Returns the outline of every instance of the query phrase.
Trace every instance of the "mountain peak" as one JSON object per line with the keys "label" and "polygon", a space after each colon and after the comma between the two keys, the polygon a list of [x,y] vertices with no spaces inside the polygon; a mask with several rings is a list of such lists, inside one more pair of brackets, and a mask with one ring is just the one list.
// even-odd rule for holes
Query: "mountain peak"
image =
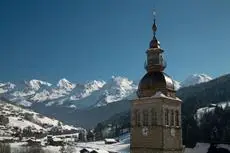
{"label": "mountain peak", "polygon": [[129,78],[118,76],[112,76],[110,81],[108,82],[114,84],[121,86],[128,86],[133,84],[133,81],[128,79]]}
{"label": "mountain peak", "polygon": [[34,79],[32,80],[31,80],[28,82],[25,83],[32,89],[36,90],[36,91],[40,89],[41,85],[49,86],[49,88],[52,84],[49,83],[44,81]]}
{"label": "mountain peak", "polygon": [[67,90],[68,91],[70,91],[76,87],[76,84],[74,84],[69,81],[65,78],[63,78],[60,80],[59,81],[57,85],[59,88],[63,88]]}

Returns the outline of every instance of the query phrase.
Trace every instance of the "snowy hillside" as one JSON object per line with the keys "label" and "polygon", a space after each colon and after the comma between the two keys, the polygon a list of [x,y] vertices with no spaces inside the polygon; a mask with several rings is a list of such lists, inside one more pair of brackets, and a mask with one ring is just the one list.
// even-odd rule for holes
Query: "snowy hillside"
{"label": "snowy hillside", "polygon": [[[106,105],[110,103],[126,99],[131,99],[136,98],[136,92],[138,85],[138,83],[128,79],[129,78],[117,76],[117,77],[113,76],[107,81],[99,80],[95,80],[84,83],[86,84],[73,83],[64,78],[58,81],[56,85],[45,81],[33,79],[34,80],[11,83],[10,82],[4,83],[5,82],[0,83],[0,97],[3,96],[7,99],[11,101],[27,107],[31,106],[35,103],[43,103],[47,106],[55,105],[68,107],[76,109],[91,107],[98,107]],[[207,75],[203,74],[195,74],[190,76],[181,83],[177,81],[174,81],[176,90],[182,87],[193,85],[200,83],[206,82],[213,79]]]}
{"label": "snowy hillside", "polygon": [[209,106],[200,108],[198,109],[196,114],[198,119],[201,119],[204,114],[207,113],[211,112],[215,110],[215,107],[220,107],[224,109],[227,105],[230,105],[230,102],[221,102],[217,104],[210,104]]}
{"label": "snowy hillside", "polygon": [[[72,126],[66,125],[65,125],[61,122],[55,119],[52,119],[42,115],[34,112],[30,110],[24,109],[20,107],[7,103],[0,101],[0,114],[1,118],[7,119],[9,121],[5,121],[5,124],[1,123],[0,134],[5,134],[3,135],[11,134],[15,128],[16,127],[23,130],[24,129],[30,127],[34,130],[46,132],[50,131],[52,128],[57,127],[63,130],[77,130],[81,128],[76,128]],[[6,129],[2,128],[5,127]]]}
{"label": "snowy hillside", "polygon": [[194,74],[192,75],[191,75],[188,77],[182,82],[181,83],[181,87],[185,87],[193,85],[202,83],[207,82],[213,79],[209,76],[205,74]]}

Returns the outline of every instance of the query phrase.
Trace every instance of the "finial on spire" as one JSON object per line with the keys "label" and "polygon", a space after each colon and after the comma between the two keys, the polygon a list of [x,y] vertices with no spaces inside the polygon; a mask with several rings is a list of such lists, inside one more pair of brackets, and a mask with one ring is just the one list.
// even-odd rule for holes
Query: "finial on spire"
{"label": "finial on spire", "polygon": [[154,36],[154,39],[156,34],[157,29],[156,22],[156,12],[154,8],[153,15],[154,19],[154,23],[152,27],[153,32]]}
{"label": "finial on spire", "polygon": [[153,13],[154,21],[156,17],[156,12],[154,8]]}
{"label": "finial on spire", "polygon": [[156,37],[157,26],[156,23],[156,13],[155,8],[153,12],[154,22],[152,26],[153,34],[153,38],[150,43],[150,48],[160,48],[160,44]]}

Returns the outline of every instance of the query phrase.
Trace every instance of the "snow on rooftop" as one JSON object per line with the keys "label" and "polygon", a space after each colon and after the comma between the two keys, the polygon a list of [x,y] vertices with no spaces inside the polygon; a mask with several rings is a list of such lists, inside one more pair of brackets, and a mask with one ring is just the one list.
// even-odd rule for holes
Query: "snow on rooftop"
{"label": "snow on rooftop", "polygon": [[159,92],[155,92],[157,93],[151,97],[168,97],[166,96],[160,91],[157,91]]}

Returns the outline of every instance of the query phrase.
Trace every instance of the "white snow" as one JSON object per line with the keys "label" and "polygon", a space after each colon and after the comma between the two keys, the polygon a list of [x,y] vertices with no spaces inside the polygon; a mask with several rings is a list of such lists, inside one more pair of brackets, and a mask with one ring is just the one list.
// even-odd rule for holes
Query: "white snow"
{"label": "white snow", "polygon": [[[89,106],[98,107],[103,106],[109,103],[115,102],[121,100],[126,99],[130,96],[134,96],[133,95],[137,89],[137,85],[132,81],[127,78],[118,76],[118,77],[113,76],[109,81],[105,82],[106,81],[101,81],[100,83],[95,81],[92,83],[85,85],[85,86],[80,92],[79,90],[77,95],[74,96],[76,97],[70,97],[71,101],[72,99],[72,104],[76,105],[76,107],[80,109],[82,108],[91,107]],[[87,96],[83,98],[81,97],[85,94],[78,94],[80,93],[86,93]],[[86,87],[90,86],[90,88]]]}
{"label": "white snow", "polygon": [[41,102],[46,101],[49,97],[50,94],[48,93],[50,92],[44,89],[43,91],[35,94],[30,100],[35,101]]}
{"label": "white snow", "polygon": [[175,90],[177,90],[181,88],[181,86],[180,82],[179,82],[175,80],[173,80]]}
{"label": "white snow", "polygon": [[84,148],[89,148],[93,149],[102,150],[113,152],[125,153],[129,153],[130,151],[129,152],[130,148],[130,144],[118,143],[120,142],[116,143],[107,145],[104,141],[98,141],[94,142],[82,143],[77,143],[77,145],[78,151],[79,151]]}
{"label": "white snow", "polygon": [[15,84],[8,82],[6,83],[0,83],[0,94],[2,94],[10,91],[14,89],[15,88]]}
{"label": "white snow", "polygon": [[151,97],[157,97],[155,98],[162,97],[168,97],[166,96],[161,92],[159,91],[155,93],[156,94]]}
{"label": "white snow", "polygon": [[103,95],[105,96],[104,100],[108,103],[109,103],[121,100],[130,95],[137,90],[137,86],[132,82],[134,81],[128,80],[128,78],[117,76],[119,77],[112,76],[112,79],[105,84],[102,89]]}
{"label": "white snow", "polygon": [[0,87],[2,87],[6,85],[4,83],[0,83]]}
{"label": "white snow", "polygon": [[85,84],[82,90],[83,91],[79,91],[81,92],[71,96],[70,99],[71,100],[79,100],[83,98],[85,98],[91,95],[93,92],[98,90],[102,88],[106,83],[105,81],[101,81],[96,80],[89,82]]}
{"label": "white snow", "polygon": [[[68,147],[76,153],[80,153],[80,149],[81,150],[84,148],[90,151],[95,150],[99,152],[100,153],[117,152],[120,153],[130,153],[130,134],[128,133],[119,137],[119,142],[112,144],[105,144],[105,142],[104,141],[86,142],[80,142],[76,143],[71,146],[65,146],[65,149],[69,148]],[[185,148],[185,149],[184,153],[207,153],[208,150],[210,146],[210,144],[206,143],[197,143],[195,147],[193,148]],[[47,146],[42,148],[45,150],[50,151],[50,153],[60,153],[61,146]],[[220,148],[224,148],[230,150],[230,145],[220,144],[216,147]],[[22,146],[25,143],[13,143],[10,145],[14,147],[14,148]],[[61,136],[63,137],[65,135],[61,135],[59,136],[55,136],[54,138],[56,139]]]}
{"label": "white snow", "polygon": [[[64,130],[74,130],[83,129],[81,128],[77,128],[70,125],[64,125],[63,123],[55,119],[52,119],[37,113],[30,110],[26,109],[10,104],[0,101],[0,114],[2,114],[8,117],[9,119],[9,121],[8,126],[13,127],[18,127],[22,129],[29,126],[33,127],[38,130],[41,129],[42,129],[45,131],[49,130],[49,128],[45,129],[40,125],[45,124],[51,126],[49,127],[60,126],[58,127]],[[26,113],[30,114],[32,116],[32,120],[27,120],[24,118],[24,114],[26,114]],[[60,123],[61,123],[61,126],[57,125]]]}
{"label": "white snow", "polygon": [[28,90],[26,91],[16,91],[12,93],[13,96],[18,97],[24,97],[32,95],[36,94],[35,93],[35,91],[33,90]]}
{"label": "white snow", "polygon": [[36,93],[30,100],[38,102],[43,102],[49,100],[54,100],[65,96],[69,94],[67,91],[61,88],[59,89],[51,89],[51,91],[49,91],[45,89],[43,91],[39,92]]}
{"label": "white snow", "polygon": [[[66,104],[71,107],[80,109],[90,107],[98,107],[103,106],[116,101],[132,99],[137,98],[136,93],[138,86],[136,81],[136,83],[129,79],[125,77],[117,76],[112,76],[112,78],[107,81],[100,80],[96,80],[90,81],[84,84],[73,83],[64,78],[58,81],[57,86],[51,84],[45,81],[38,80],[34,79],[27,82],[27,80],[21,84],[20,83],[15,86],[15,85],[9,82],[7,83],[0,83],[0,94],[6,94],[7,99],[20,104],[26,106],[30,106],[35,102],[46,102],[45,106],[60,105],[64,105]],[[181,83],[177,81],[173,81],[176,90],[181,87],[192,85],[199,83],[206,82],[213,79],[207,75],[203,74],[195,74],[190,76],[186,80]]]}
{"label": "white snow", "polygon": [[[207,153],[210,146],[210,144],[206,143],[197,143],[195,147],[193,148],[187,148],[185,149],[185,153]],[[230,146],[228,145],[223,144],[219,144],[218,146],[217,144],[217,148],[224,148],[230,151]]]}
{"label": "white snow", "polygon": [[8,90],[0,88],[0,94],[8,92]]}

